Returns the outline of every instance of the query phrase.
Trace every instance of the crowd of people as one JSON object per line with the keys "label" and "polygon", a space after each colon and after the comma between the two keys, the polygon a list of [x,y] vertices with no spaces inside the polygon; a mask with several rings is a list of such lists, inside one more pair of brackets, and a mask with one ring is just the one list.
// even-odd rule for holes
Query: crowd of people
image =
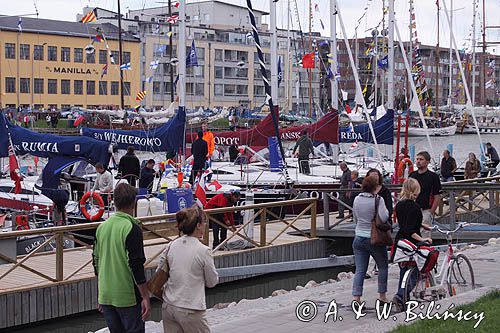
{"label": "crowd of people", "polygon": [[[373,230],[374,216],[397,229],[395,243],[402,239],[408,240],[417,246],[432,244],[431,231],[434,216],[441,200],[441,181],[446,182],[454,180],[457,164],[449,151],[444,150],[439,174],[428,169],[432,157],[425,151],[418,152],[415,160],[416,170],[410,173],[402,185],[401,192],[395,198],[384,184],[384,177],[378,169],[370,169],[362,179],[357,170],[350,170],[345,162],[340,163],[341,174],[340,185],[342,192],[340,198],[347,206],[339,205],[339,217],[343,217],[346,210],[352,210],[352,217],[355,224],[355,235],[352,245],[356,266],[352,289],[353,301],[362,302],[364,282],[371,256],[376,263],[379,300],[389,302],[387,279],[389,260],[386,246],[373,243]],[[133,217],[136,197],[136,180],[139,179],[139,188],[151,189],[156,172],[154,168],[155,161],[150,159],[141,167],[133,148],[129,147],[119,164],[119,170],[126,181],[112,188],[113,181],[111,173],[100,164],[96,165],[97,177],[94,188],[104,196],[112,194],[117,212],[98,228],[93,253],[93,263],[99,286],[99,307],[111,332],[144,332],[144,322],[150,314],[151,308],[144,270],[145,257],[140,223]],[[211,250],[218,249],[226,239],[228,230],[236,232],[234,213],[224,213],[213,216],[219,223],[210,221],[209,226],[213,231],[213,242],[211,248],[201,243],[208,221],[203,209],[232,207],[242,198],[238,191],[229,193],[220,193],[211,198],[202,208],[195,206],[181,210],[175,215],[180,236],[169,244],[161,255],[158,268],[169,273],[163,289],[163,301],[162,314],[164,329],[169,332],[210,332],[206,317],[205,287],[213,287],[219,282]],[[192,145],[194,175],[208,167],[212,137],[205,128],[197,133],[198,138]],[[401,281],[411,266],[400,263],[400,282],[391,299],[397,309],[404,310],[403,300],[417,282],[416,269],[409,277],[405,288],[401,287]],[[470,153],[465,166],[465,179],[477,178],[481,171],[481,164],[474,153]],[[306,131],[302,141],[295,146],[300,159],[311,152]],[[498,164],[498,155],[494,147],[488,142],[486,151],[492,164]]]}
{"label": "crowd of people", "polygon": [[[378,285],[379,301],[390,302],[387,296],[388,262],[387,246],[374,244],[372,240],[373,236],[372,224],[376,213],[380,220],[390,222],[393,209],[392,197],[388,189],[382,184],[380,171],[372,168],[361,182],[361,193],[356,196],[353,202],[353,217],[356,224],[354,241],[352,245],[356,269],[353,281],[352,294],[355,301],[360,302],[363,294],[363,285],[367,271],[370,257],[374,258],[378,271]],[[395,217],[393,227],[397,225],[399,229],[395,238],[395,243],[401,239],[405,239],[418,246],[432,244],[431,231],[433,218],[440,202],[441,190],[441,181],[439,175],[428,169],[431,157],[427,151],[417,153],[416,160],[417,170],[413,171],[404,182],[394,210]],[[412,291],[418,277],[414,273],[409,278],[406,288],[399,288],[391,300],[401,312],[404,308],[403,301],[404,297],[403,293]],[[410,266],[400,263],[400,287],[403,277]],[[445,158],[451,158],[446,153]]]}

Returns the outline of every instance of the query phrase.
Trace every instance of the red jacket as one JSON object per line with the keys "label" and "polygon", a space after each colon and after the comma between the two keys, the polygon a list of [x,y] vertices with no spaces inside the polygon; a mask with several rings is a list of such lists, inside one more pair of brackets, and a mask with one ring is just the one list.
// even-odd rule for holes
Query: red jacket
{"label": "red jacket", "polygon": [[[232,207],[233,205],[228,196],[223,193],[219,193],[213,197],[205,204],[204,208],[206,209],[221,208],[228,207]],[[224,213],[224,221],[220,221],[226,223],[226,225],[234,226],[234,219],[233,212],[227,212],[229,213]]]}

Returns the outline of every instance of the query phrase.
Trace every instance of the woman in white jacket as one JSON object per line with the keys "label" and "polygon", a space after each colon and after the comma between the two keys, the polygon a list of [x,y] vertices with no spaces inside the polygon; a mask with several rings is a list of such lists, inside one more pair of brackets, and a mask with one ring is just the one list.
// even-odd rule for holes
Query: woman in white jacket
{"label": "woman in white jacket", "polygon": [[[201,333],[210,332],[205,312],[206,310],[205,287],[214,287],[218,282],[218,278],[210,248],[202,244],[200,240],[204,234],[207,222],[204,212],[200,208],[194,207],[181,210],[175,215],[179,228],[183,235],[172,242],[163,253],[160,258],[160,268],[169,271],[169,277],[164,287],[162,317],[165,332],[178,332]],[[168,261],[168,269],[166,264]]]}

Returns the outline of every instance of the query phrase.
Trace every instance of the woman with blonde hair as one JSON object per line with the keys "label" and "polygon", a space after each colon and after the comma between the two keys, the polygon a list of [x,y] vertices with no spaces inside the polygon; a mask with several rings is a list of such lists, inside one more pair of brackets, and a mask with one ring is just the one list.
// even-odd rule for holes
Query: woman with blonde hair
{"label": "woman with blonde hair", "polygon": [[201,243],[207,224],[207,219],[204,213],[197,205],[177,212],[176,218],[181,236],[170,243],[163,253],[160,258],[159,268],[169,272],[169,276],[164,288],[163,296],[162,317],[165,332],[182,332],[205,333],[210,331],[206,317],[206,310],[205,287],[212,288],[218,283],[218,274],[216,270],[210,248]]}
{"label": "woman with blonde hair", "polygon": [[[430,230],[430,228],[422,224],[423,217],[421,209],[416,200],[421,190],[418,181],[412,178],[409,178],[404,181],[400,195],[400,199],[395,208],[396,215],[399,226],[399,230],[396,235],[395,244],[401,239],[406,239],[415,244],[427,243],[432,244],[432,238],[423,238],[421,235],[421,227]],[[398,286],[398,293],[394,296],[393,301],[402,312],[404,308],[402,303],[404,290],[401,286],[403,278],[407,270],[413,267],[400,264],[400,278]],[[410,276],[408,283],[407,292],[408,292],[414,288],[418,276]],[[412,271],[417,273],[417,270]]]}

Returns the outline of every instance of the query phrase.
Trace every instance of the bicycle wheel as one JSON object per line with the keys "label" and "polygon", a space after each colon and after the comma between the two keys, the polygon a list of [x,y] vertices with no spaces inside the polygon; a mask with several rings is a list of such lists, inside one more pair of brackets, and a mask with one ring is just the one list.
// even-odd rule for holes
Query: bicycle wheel
{"label": "bicycle wheel", "polygon": [[473,270],[471,264],[469,260],[464,254],[459,254],[453,258],[449,268],[447,282],[449,295],[452,296],[471,290],[475,288],[475,282]]}
{"label": "bicycle wheel", "polygon": [[[406,283],[404,290],[403,297],[403,302],[405,305],[408,301],[413,300],[420,302],[429,302],[435,299],[435,296],[430,288],[436,285],[432,273],[421,273],[417,266],[414,267],[412,267],[407,276]],[[417,280],[415,286],[412,290],[408,290],[409,286],[409,279],[412,274],[417,274]]]}

